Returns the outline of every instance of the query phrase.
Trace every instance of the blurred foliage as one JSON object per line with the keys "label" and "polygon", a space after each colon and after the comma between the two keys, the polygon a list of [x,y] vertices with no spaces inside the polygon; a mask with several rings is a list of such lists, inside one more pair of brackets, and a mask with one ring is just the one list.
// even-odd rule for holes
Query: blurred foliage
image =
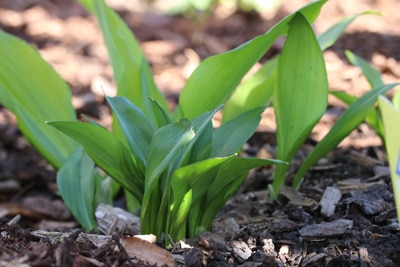
{"label": "blurred foliage", "polygon": [[272,10],[276,10],[280,6],[281,0],[179,0],[175,1],[163,0],[150,0],[151,6],[155,7],[162,12],[173,15],[182,14],[188,16],[192,18],[196,18],[203,13],[209,13],[214,8],[218,5],[224,6],[232,10],[241,10],[246,12],[255,11],[260,13],[266,11]]}

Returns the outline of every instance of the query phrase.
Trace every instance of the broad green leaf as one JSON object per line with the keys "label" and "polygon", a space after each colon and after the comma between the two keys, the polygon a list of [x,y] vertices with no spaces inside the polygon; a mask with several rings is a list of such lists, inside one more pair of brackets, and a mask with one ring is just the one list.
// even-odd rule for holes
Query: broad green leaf
{"label": "broad green leaf", "polygon": [[386,147],[391,174],[391,177],[396,206],[398,219],[400,219],[400,137],[400,110],[395,108],[385,97],[379,95],[379,107],[381,111],[385,131]]}
{"label": "broad green leaf", "polygon": [[350,63],[360,68],[367,79],[372,89],[373,88],[377,88],[383,85],[384,84],[381,78],[381,73],[371,66],[367,61],[356,55],[350,51],[345,51],[345,54]]}
{"label": "broad green leaf", "polygon": [[212,151],[210,157],[224,157],[229,156],[237,152],[249,138],[253,135],[257,128],[261,119],[261,114],[265,108],[263,107],[259,107],[243,113],[231,120],[223,124],[215,130],[212,143]]}
{"label": "broad green leaf", "polygon": [[0,69],[0,103],[16,115],[19,127],[24,135],[40,154],[48,160],[57,170],[78,145],[67,137],[61,135],[55,130],[45,124],[46,120],[76,120],[75,112],[71,104],[71,94],[67,85],[47,62],[45,62],[35,50],[23,41],[15,37],[0,30],[0,56],[1,60]]}
{"label": "broad green leaf", "polygon": [[[194,216],[199,216],[197,226],[204,226],[207,230],[211,225],[212,221],[215,217],[218,211],[223,207],[230,197],[232,197],[243,183],[247,176],[249,170],[258,167],[264,166],[270,164],[285,165],[288,163],[278,160],[274,160],[251,158],[245,158],[235,157],[228,161],[227,161],[220,165],[217,173],[208,187],[205,205],[204,209],[193,212]],[[191,231],[194,232],[195,230],[192,223]]]}
{"label": "broad green leaf", "polygon": [[[279,36],[286,34],[288,28],[288,24],[295,14],[291,14],[278,23],[268,32],[253,39],[230,51],[207,58],[196,69],[189,78],[180,95],[178,112],[182,113],[186,117],[191,119],[207,111],[213,110],[224,102],[240,82],[243,77],[249,70],[262,56]],[[314,21],[318,15],[321,7],[326,1],[316,1],[307,5],[299,10],[310,21]]]}
{"label": "broad green leaf", "polygon": [[399,111],[400,109],[400,90],[398,90],[394,93],[393,97],[392,102],[395,108],[396,107]]}
{"label": "broad green leaf", "polygon": [[242,112],[250,110],[254,108],[267,105],[271,100],[276,84],[276,68],[277,58],[275,58],[270,60],[266,63],[254,74],[238,86],[238,87],[232,94],[227,101],[223,109],[223,122],[226,122],[242,113]]}
{"label": "broad green leaf", "polygon": [[[176,161],[181,161],[182,152],[187,144],[191,141],[194,136],[191,122],[187,119],[183,119],[178,122],[160,128],[155,134],[149,148],[147,162],[147,166],[145,176],[145,192],[143,199],[141,213],[142,230],[145,234],[155,228],[157,220],[157,216],[161,201],[163,194],[159,189],[160,179],[168,179],[170,170],[168,165],[174,165]],[[166,187],[169,184],[168,181],[164,181]]]}
{"label": "broad green leaf", "polygon": [[[172,174],[170,188],[172,190],[170,214],[168,214],[168,221],[173,220],[173,223],[166,228],[170,230],[171,235],[174,236],[177,234],[177,240],[183,236],[179,236],[180,230],[182,228],[186,229],[187,218],[191,209],[192,203],[195,204],[199,201],[201,197],[205,195],[214,178],[218,166],[225,162],[230,160],[233,157],[228,157],[224,158],[213,158],[191,164],[178,169]],[[190,196],[190,200],[186,198]]]}
{"label": "broad green leaf", "polygon": [[152,110],[155,117],[156,121],[157,128],[161,128],[161,127],[165,126],[174,122],[172,117],[169,111],[166,109],[158,102],[154,99],[151,98],[150,101],[152,106]]}
{"label": "broad green leaf", "polygon": [[103,0],[79,0],[84,6],[96,16],[100,25],[110,58],[114,72],[114,76],[118,90],[118,95],[122,95],[126,97],[142,110],[150,119],[153,119],[152,112],[152,108],[150,103],[148,97],[154,98],[166,108],[168,108],[166,100],[156,86],[154,82],[150,68],[145,58],[141,49],[132,32],[116,13],[106,6]]}
{"label": "broad green leaf", "polygon": [[136,106],[126,98],[121,96],[117,96],[112,98],[107,96],[106,98],[116,117],[118,118],[119,124],[129,145],[131,153],[139,160],[143,170],[146,165],[147,152],[153,136],[156,130],[154,126],[150,123],[148,119],[142,111]]}
{"label": "broad green leaf", "polygon": [[324,50],[333,45],[345,30],[349,24],[355,20],[358,16],[362,15],[366,15],[370,14],[375,15],[381,15],[383,14],[377,11],[370,10],[358,14],[356,15],[350,16],[343,19],[318,36],[318,41],[322,50]]}
{"label": "broad green leaf", "polygon": [[[327,106],[328,92],[328,83],[324,60],[322,53],[311,26],[305,17],[301,13],[297,13],[290,23],[288,36],[278,61],[277,86],[273,99],[273,104],[275,112],[277,127],[277,147],[276,158],[290,162],[313,128],[325,111]],[[275,170],[274,179],[271,189],[272,197],[276,197],[281,187],[284,183],[285,177],[288,167],[287,165],[277,165]]]}
{"label": "broad green leaf", "polygon": [[[259,106],[266,105],[270,100],[273,94],[275,87],[275,81],[276,65],[277,57],[265,63],[257,72],[242,83],[238,87],[229,98],[223,110],[223,122],[227,121],[239,114],[244,110],[248,110]],[[333,44],[340,36],[351,22],[360,15],[373,14],[379,14],[374,11],[367,11],[356,15],[348,17],[340,21],[334,25],[325,32],[318,36],[318,39],[321,49],[324,50]]]}
{"label": "broad green leaf", "polygon": [[94,215],[96,190],[99,186],[99,180],[96,181],[96,171],[94,163],[81,147],[73,152],[60,169],[57,174],[57,183],[60,194],[64,202],[75,218],[82,226],[87,231],[97,230],[97,225]]}
{"label": "broad green leaf", "polygon": [[[378,114],[376,109],[371,109],[365,119],[366,122],[375,130],[376,134],[378,134],[383,141],[384,139],[382,122]],[[348,105],[350,105],[355,102],[358,98],[347,93],[342,91],[330,91],[330,93],[339,99],[343,102]]]}
{"label": "broad green leaf", "polygon": [[377,100],[379,95],[386,92],[398,84],[388,84],[372,90],[368,92],[358,99],[343,112],[326,136],[322,139],[308,156],[301,166],[297,173],[293,184],[293,188],[298,189],[300,186],[304,176],[311,166],[312,166],[321,158],[335,147],[352,131],[363,121]]}
{"label": "broad green leaf", "polygon": [[[195,162],[209,158],[212,149],[213,131],[212,119],[216,113],[218,111],[223,107],[221,106],[210,112],[206,112],[201,115],[197,117],[193,120],[193,129],[196,136],[191,140],[190,144],[186,148],[185,154],[189,154],[189,159],[188,157],[187,163],[191,163]],[[180,165],[175,167],[177,169],[182,166]]]}
{"label": "broad green leaf", "polygon": [[[165,181],[161,181],[160,185],[163,189],[161,202],[159,206],[159,211],[157,217],[157,222],[156,233],[160,233],[163,231],[165,232],[168,227],[164,230],[165,224],[161,219],[169,217],[170,213],[169,208],[171,201],[171,194],[169,184],[170,186],[170,176],[174,171],[182,166],[187,165],[193,157],[202,157],[209,153],[207,148],[211,146],[211,138],[209,138],[213,131],[211,121],[216,112],[220,109],[220,107],[211,112],[207,112],[195,118],[192,123],[192,127],[194,134],[193,138],[180,151],[174,155],[175,160],[169,164],[168,169],[165,176]],[[201,141],[201,145],[205,145],[205,147],[198,148],[197,141]],[[197,152],[201,153],[198,155],[191,154]],[[209,141],[209,144],[204,144],[204,141]],[[197,148],[193,151],[192,149],[193,147]],[[208,133],[204,132],[209,129]]]}
{"label": "broad green leaf", "polygon": [[200,133],[196,134],[197,138],[190,150],[190,156],[188,160],[188,163],[193,163],[204,160],[210,157],[210,154],[212,149],[213,131],[213,127],[211,119],[205,126],[203,131]]}
{"label": "broad green leaf", "polygon": [[81,114],[81,117],[86,121],[96,126],[106,129],[105,127],[98,122],[94,120],[83,114]]}
{"label": "broad green leaf", "polygon": [[137,161],[132,155],[127,147],[116,137],[112,133],[105,129],[88,123],[78,122],[70,122],[56,121],[54,122],[46,122],[50,125],[69,136],[82,145],[85,150],[95,163],[113,178],[126,189],[130,191],[137,199],[142,199],[144,187],[144,174],[140,172],[137,166]]}
{"label": "broad green leaf", "polygon": [[[186,164],[190,163],[190,159],[191,159],[203,156],[208,153],[208,150],[211,143],[204,144],[205,141],[210,141],[210,136],[213,132],[212,127],[210,127],[211,121],[214,116],[216,112],[220,110],[222,106],[220,106],[212,111],[204,113],[194,119],[193,118],[192,126],[194,134],[193,138],[190,141],[180,153],[180,159],[175,161],[174,164],[169,165],[169,169],[173,171],[177,169]],[[199,148],[196,144],[199,139],[201,139],[200,142],[202,142],[205,147]],[[199,151],[200,155],[194,155],[192,154]],[[197,151],[191,151],[194,145]],[[204,133],[207,129],[211,132],[205,133]],[[203,134],[208,135],[204,138]],[[202,139],[205,138],[206,140]],[[178,159],[178,157],[175,158]]]}

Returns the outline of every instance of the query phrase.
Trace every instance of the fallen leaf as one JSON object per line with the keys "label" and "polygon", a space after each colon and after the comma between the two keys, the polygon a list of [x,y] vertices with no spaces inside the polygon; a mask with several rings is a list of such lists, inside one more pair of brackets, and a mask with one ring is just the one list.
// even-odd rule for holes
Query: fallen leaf
{"label": "fallen leaf", "polygon": [[156,245],[146,241],[140,239],[136,237],[121,237],[121,243],[125,249],[126,253],[132,258],[138,259],[144,262],[149,265],[162,266],[175,267],[176,263],[172,256],[170,252]]}

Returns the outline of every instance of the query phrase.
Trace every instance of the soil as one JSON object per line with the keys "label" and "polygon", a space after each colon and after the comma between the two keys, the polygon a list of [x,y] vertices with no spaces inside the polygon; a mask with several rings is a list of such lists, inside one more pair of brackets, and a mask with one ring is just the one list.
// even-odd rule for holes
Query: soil
{"label": "soil", "polygon": [[[253,171],[237,195],[230,200],[218,216],[212,230],[190,240],[182,240],[169,250],[178,265],[191,266],[400,266],[400,236],[390,176],[382,143],[368,125],[362,124],[310,171],[298,194],[285,188],[277,202],[270,199],[266,190],[272,179],[272,169],[266,168]],[[0,266],[146,266],[150,262],[130,256],[124,233],[115,233],[102,243],[96,242],[83,233],[66,208],[57,193],[56,172],[33,150],[17,128],[15,117],[4,108],[0,108]],[[110,125],[110,110],[104,103],[103,88],[108,96],[115,94],[112,73],[98,27],[93,17],[74,1],[31,0],[27,1],[3,0],[0,4],[0,28],[25,40],[37,48],[42,56],[53,65],[70,86],[73,93],[73,102],[78,114],[87,114],[106,126]],[[173,109],[185,80],[196,65],[207,56],[228,50],[267,30],[283,17],[302,5],[307,1],[286,1],[276,10],[260,14],[240,11],[232,12],[221,6],[207,17],[168,16],[139,4],[135,6],[127,1],[112,0],[108,2],[124,19],[135,33],[154,71],[156,82],[167,98]],[[334,90],[342,90],[360,96],[370,88],[358,68],[350,66],[344,56],[344,50],[350,50],[368,60],[382,73],[385,83],[399,81],[400,71],[398,48],[400,44],[400,2],[396,0],[362,0],[358,1],[332,0],[325,5],[314,27],[319,33],[345,16],[372,9],[384,12],[385,16],[364,16],[357,19],[337,42],[325,52],[330,88]],[[265,157],[272,156],[276,147],[272,112],[267,111],[258,132],[250,139],[244,150],[247,155]],[[289,177],[295,172],[301,161],[325,134],[346,106],[332,97],[327,112],[297,156],[290,169]],[[282,43],[280,39],[264,57],[263,62],[281,50]],[[42,231],[51,231],[61,238],[55,239]],[[329,210],[329,204],[333,202],[333,209]]]}

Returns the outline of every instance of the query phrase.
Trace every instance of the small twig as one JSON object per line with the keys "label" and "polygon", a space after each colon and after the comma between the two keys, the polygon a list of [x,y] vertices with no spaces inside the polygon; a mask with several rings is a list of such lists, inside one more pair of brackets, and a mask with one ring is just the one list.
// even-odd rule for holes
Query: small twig
{"label": "small twig", "polygon": [[21,215],[17,214],[16,216],[12,218],[8,223],[7,221],[7,225],[14,225],[18,223],[21,219]]}

